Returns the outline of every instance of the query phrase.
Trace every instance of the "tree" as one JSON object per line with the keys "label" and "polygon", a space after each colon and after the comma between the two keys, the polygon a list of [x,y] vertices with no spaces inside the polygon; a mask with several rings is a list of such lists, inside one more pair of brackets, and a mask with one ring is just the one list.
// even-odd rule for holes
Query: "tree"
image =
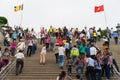
{"label": "tree", "polygon": [[0,16],[0,26],[4,26],[9,23],[8,22],[8,21],[6,17]]}

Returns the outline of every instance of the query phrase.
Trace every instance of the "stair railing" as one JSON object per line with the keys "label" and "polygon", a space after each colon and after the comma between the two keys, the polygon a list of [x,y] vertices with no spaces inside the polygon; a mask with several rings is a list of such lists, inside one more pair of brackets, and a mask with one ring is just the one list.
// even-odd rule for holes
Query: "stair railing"
{"label": "stair railing", "polygon": [[14,68],[16,61],[15,59],[14,61],[10,62],[4,67],[2,69],[0,72],[0,80],[4,80],[8,73],[12,71],[11,70]]}

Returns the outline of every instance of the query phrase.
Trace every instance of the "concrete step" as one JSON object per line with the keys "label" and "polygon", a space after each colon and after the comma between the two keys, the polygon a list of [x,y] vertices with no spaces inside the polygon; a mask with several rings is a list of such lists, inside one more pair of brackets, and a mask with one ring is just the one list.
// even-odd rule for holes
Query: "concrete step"
{"label": "concrete step", "polygon": [[[56,78],[62,70],[59,68],[59,64],[56,64],[55,61],[55,57],[53,53],[55,52],[48,52],[46,55],[46,64],[44,65],[40,65],[39,62],[39,54],[40,50],[38,47],[37,53],[33,55],[30,57],[26,57],[24,62],[25,64],[24,66],[23,73],[17,76],[15,74],[15,66],[14,68],[10,74],[9,73],[5,80],[56,80]],[[120,54],[117,53],[120,52],[119,49],[116,48],[119,48],[119,45],[115,46],[117,45],[112,45],[114,46],[111,46],[112,51],[114,51],[114,54],[113,54],[117,61],[119,68],[120,66],[120,62],[119,60]],[[72,74],[72,76],[70,76],[74,79],[72,80],[79,80],[77,79],[76,79],[75,74],[76,76],[75,71],[75,70],[73,67],[72,71],[73,69]],[[120,78],[117,78],[119,77],[115,74],[116,75],[112,76],[110,80],[120,80]],[[101,43],[103,42],[99,42],[97,43],[100,48],[102,48],[102,47]],[[65,65],[63,70],[67,71],[67,69]],[[86,80],[85,74],[84,75],[83,80]],[[102,80],[106,80],[106,79],[104,76]],[[85,69],[84,72],[85,73]]]}

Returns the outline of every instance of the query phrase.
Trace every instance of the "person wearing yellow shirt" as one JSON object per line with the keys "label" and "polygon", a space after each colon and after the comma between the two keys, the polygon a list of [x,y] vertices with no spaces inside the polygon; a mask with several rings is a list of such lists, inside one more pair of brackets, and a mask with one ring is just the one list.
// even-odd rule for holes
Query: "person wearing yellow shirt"
{"label": "person wearing yellow shirt", "polygon": [[65,45],[67,40],[65,38],[63,41],[64,46]]}
{"label": "person wearing yellow shirt", "polygon": [[94,41],[95,43],[97,39],[97,35],[96,31],[93,32]]}
{"label": "person wearing yellow shirt", "polygon": [[77,58],[78,58],[80,54],[79,55],[79,51],[76,45],[74,45],[74,46],[71,50],[70,56],[72,57],[73,61],[74,64]]}
{"label": "person wearing yellow shirt", "polygon": [[53,29],[51,25],[49,31],[50,35],[54,34],[53,33]]}

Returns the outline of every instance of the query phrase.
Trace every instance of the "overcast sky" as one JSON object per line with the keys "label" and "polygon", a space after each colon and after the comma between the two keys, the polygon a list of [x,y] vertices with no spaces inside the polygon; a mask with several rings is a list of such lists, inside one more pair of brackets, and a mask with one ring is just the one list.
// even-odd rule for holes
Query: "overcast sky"
{"label": "overcast sky", "polygon": [[[0,0],[0,16],[4,16],[8,18],[9,24],[11,26],[16,25],[20,25],[21,23],[21,17],[23,14],[22,23],[22,27],[26,28],[27,27],[33,28],[38,31],[39,30],[41,26],[43,26],[47,28],[51,25],[55,27],[61,27],[66,26],[70,28],[71,27],[77,27],[80,29],[85,27],[85,26],[89,27],[94,26],[103,28],[107,26],[112,27],[114,27],[118,24],[116,23],[120,23],[120,0]],[[94,12],[94,6],[104,5],[104,9],[106,10],[103,12],[95,13]],[[14,12],[14,6],[19,5],[21,4],[25,4],[24,5],[23,11]],[[105,16],[106,15],[106,23],[105,20]],[[105,12],[105,14],[104,16],[104,12]]]}

